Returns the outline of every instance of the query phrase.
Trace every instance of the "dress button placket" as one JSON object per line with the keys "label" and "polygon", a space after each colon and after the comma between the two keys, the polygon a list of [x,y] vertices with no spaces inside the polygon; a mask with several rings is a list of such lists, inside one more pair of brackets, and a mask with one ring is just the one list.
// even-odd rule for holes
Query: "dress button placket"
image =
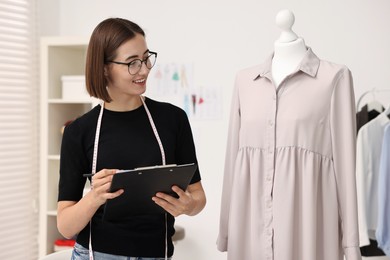
{"label": "dress button placket", "polygon": [[273,260],[273,200],[272,196],[274,173],[274,159],[275,155],[276,135],[276,117],[278,101],[276,89],[272,97],[272,103],[268,117],[268,123],[266,131],[267,139],[267,163],[265,177],[266,181],[265,186],[265,199],[264,204],[265,228],[264,232],[266,245],[266,259]]}

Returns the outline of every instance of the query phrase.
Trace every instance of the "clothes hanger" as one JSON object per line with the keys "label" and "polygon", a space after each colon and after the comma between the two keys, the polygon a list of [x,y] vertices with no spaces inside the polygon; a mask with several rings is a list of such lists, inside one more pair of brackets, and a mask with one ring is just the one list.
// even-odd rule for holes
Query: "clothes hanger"
{"label": "clothes hanger", "polygon": [[375,100],[372,101],[368,103],[367,102],[368,111],[377,111],[378,113],[382,113],[383,111],[383,105],[377,101]]}
{"label": "clothes hanger", "polygon": [[379,90],[375,88],[372,89],[363,93],[358,100],[356,108],[358,112],[361,109],[360,104],[363,99],[366,95],[371,94],[373,99],[365,104],[367,104],[368,111],[375,111],[379,113],[382,113],[384,109],[384,108],[383,104],[379,102],[376,98],[375,93],[380,91],[381,92],[390,92],[390,89],[381,89]]}
{"label": "clothes hanger", "polygon": [[390,105],[387,106],[387,107],[382,113],[386,114],[389,119],[390,119]]}
{"label": "clothes hanger", "polygon": [[375,95],[376,91],[376,88],[373,88],[371,92],[372,94],[373,100],[367,103],[368,109],[368,111],[377,111],[378,113],[382,113],[384,109],[383,105],[379,102],[377,100]]}

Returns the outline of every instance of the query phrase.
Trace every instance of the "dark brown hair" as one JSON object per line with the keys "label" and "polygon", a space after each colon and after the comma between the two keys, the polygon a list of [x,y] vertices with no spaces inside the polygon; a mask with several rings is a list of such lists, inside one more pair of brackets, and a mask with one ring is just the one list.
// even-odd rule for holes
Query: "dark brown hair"
{"label": "dark brown hair", "polygon": [[97,25],[92,34],[89,42],[86,59],[86,67],[85,71],[86,77],[86,87],[89,94],[94,97],[104,100],[105,102],[109,102],[112,100],[106,89],[107,81],[104,72],[104,66],[107,61],[115,58],[117,48],[124,42],[133,38],[138,34],[145,36],[145,34],[141,27],[134,23],[128,20],[120,18],[108,18]]}

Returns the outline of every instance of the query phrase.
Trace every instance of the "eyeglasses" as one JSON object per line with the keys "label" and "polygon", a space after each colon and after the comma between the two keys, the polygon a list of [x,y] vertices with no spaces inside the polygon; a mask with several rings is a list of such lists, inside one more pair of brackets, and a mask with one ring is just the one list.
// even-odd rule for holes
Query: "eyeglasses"
{"label": "eyeglasses", "polygon": [[146,67],[150,70],[155,64],[157,56],[157,53],[155,52],[149,51],[149,56],[142,60],[140,59],[136,59],[128,63],[121,62],[115,61],[106,61],[108,62],[117,64],[124,65],[128,66],[128,70],[129,74],[134,75],[138,73],[141,69],[142,65],[142,63],[145,63]]}

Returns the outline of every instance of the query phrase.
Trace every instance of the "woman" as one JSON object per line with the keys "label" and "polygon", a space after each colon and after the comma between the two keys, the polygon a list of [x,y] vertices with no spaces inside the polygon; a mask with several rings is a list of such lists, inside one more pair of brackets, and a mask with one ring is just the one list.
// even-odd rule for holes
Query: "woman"
{"label": "woman", "polygon": [[[173,256],[173,246],[171,237],[174,233],[174,217],[184,214],[192,216],[197,214],[204,208],[206,200],[198,169],[186,191],[175,186],[171,189],[177,194],[178,198],[158,192],[151,200],[164,209],[167,214],[125,216],[116,222],[103,220],[104,206],[106,201],[117,197],[128,190],[108,191],[113,176],[117,169],[130,169],[152,165],[197,163],[194,144],[188,118],[183,110],[170,104],[155,101],[142,96],[146,89],[146,83],[148,75],[155,62],[157,54],[149,50],[146,43],[144,31],[135,23],[121,18],[110,18],[101,22],[92,33],[88,47],[86,63],[86,83],[89,94],[104,101],[66,127],[63,136],[61,152],[57,225],[61,234],[67,238],[77,237],[72,259],[89,259],[89,253],[95,260],[104,259],[128,259],[133,256],[139,259],[162,259]],[[83,190],[86,180],[82,173],[95,173],[91,179],[93,188],[83,196]]]}

